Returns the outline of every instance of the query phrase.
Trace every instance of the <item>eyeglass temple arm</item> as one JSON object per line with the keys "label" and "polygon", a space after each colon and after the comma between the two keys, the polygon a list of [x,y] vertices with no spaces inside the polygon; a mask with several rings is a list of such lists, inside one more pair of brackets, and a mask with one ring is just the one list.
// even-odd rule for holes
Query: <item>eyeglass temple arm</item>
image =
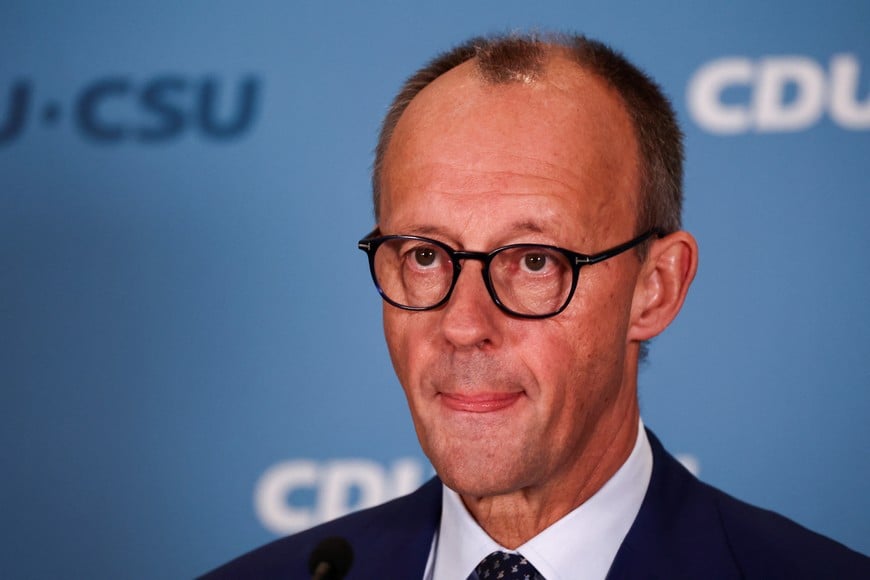
{"label": "eyeglass temple arm", "polygon": [[657,229],[651,229],[643,234],[615,247],[594,255],[575,255],[575,264],[588,265],[594,264],[616,256],[642,243],[653,236],[661,237],[665,235],[664,231]]}
{"label": "eyeglass temple arm", "polygon": [[380,230],[378,225],[373,230],[362,238],[358,243],[358,249],[369,252],[371,248],[371,241],[372,239],[380,236]]}

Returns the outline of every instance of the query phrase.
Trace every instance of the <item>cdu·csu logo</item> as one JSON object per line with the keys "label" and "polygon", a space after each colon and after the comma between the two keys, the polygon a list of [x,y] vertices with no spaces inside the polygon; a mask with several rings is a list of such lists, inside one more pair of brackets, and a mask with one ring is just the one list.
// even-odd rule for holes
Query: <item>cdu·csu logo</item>
{"label": "cdu\u00b7csu logo", "polygon": [[94,142],[113,144],[126,142],[165,143],[190,132],[211,140],[229,140],[240,136],[250,129],[260,104],[262,83],[258,77],[249,75],[230,81],[213,76],[193,77],[181,75],[163,75],[145,79],[135,79],[128,76],[106,76],[87,83],[69,99],[50,98],[40,93],[33,79],[22,78],[14,79],[5,91],[0,87],[0,147],[13,143],[35,125],[51,130],[68,123],[83,137]]}
{"label": "cdu\u00b7csu logo", "polygon": [[861,68],[857,55],[845,53],[834,55],[826,66],[806,56],[772,56],[754,60],[742,57],[721,58],[705,64],[692,76],[687,89],[687,105],[691,116],[698,125],[709,132],[724,135],[752,132],[765,133],[802,131],[818,123],[826,113],[834,124],[844,129],[859,131],[870,129],[870,99],[866,82],[861,83]]}
{"label": "cdu\u00b7csu logo", "polygon": [[389,466],[364,458],[326,460],[321,462],[305,459],[283,461],[268,468],[261,476],[254,491],[254,505],[257,517],[265,528],[279,535],[294,533],[357,510],[373,506],[413,491],[424,482],[428,470],[424,462],[413,458],[401,458]]}

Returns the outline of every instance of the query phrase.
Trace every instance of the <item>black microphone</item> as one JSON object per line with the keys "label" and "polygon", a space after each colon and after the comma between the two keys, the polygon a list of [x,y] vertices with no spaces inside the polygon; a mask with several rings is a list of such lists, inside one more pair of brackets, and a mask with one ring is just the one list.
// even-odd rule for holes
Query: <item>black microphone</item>
{"label": "black microphone", "polygon": [[340,580],[345,577],[353,561],[353,551],[349,542],[341,537],[328,537],[321,541],[314,549],[309,558],[309,571],[312,575],[310,580]]}

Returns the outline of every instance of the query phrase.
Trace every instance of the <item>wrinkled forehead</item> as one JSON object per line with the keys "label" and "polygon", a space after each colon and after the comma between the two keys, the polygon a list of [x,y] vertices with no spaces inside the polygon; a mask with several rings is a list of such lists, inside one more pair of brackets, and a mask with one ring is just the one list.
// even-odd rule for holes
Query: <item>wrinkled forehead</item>
{"label": "wrinkled forehead", "polygon": [[479,71],[474,60],[468,61],[439,77],[413,99],[398,122],[385,155],[380,213],[384,218],[404,199],[403,190],[412,187],[461,188],[479,172],[510,174],[520,168],[552,181],[556,188],[575,192],[578,202],[591,207],[608,207],[612,215],[634,223],[637,214],[638,170],[638,150],[631,120],[619,95],[599,78],[564,58],[553,56],[539,72],[529,75],[521,74],[506,82],[491,82]]}

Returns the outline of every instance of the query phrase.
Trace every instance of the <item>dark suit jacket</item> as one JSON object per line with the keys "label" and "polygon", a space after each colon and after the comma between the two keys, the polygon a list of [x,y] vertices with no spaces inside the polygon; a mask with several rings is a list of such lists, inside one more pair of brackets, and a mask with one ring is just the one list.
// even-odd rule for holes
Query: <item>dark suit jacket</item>
{"label": "dark suit jacket", "polygon": [[[650,484],[637,517],[617,554],[607,580],[630,579],[765,579],[870,579],[870,559],[772,512],[753,507],[699,481],[667,453],[652,433],[648,433],[653,452],[653,469]],[[354,561],[346,579],[410,580],[422,578],[441,511],[441,482],[435,477],[413,493],[376,507],[358,512],[268,544],[243,556],[204,576],[206,580],[232,579],[309,579],[308,562],[310,553],[323,538],[337,535],[346,538],[354,548]]]}

